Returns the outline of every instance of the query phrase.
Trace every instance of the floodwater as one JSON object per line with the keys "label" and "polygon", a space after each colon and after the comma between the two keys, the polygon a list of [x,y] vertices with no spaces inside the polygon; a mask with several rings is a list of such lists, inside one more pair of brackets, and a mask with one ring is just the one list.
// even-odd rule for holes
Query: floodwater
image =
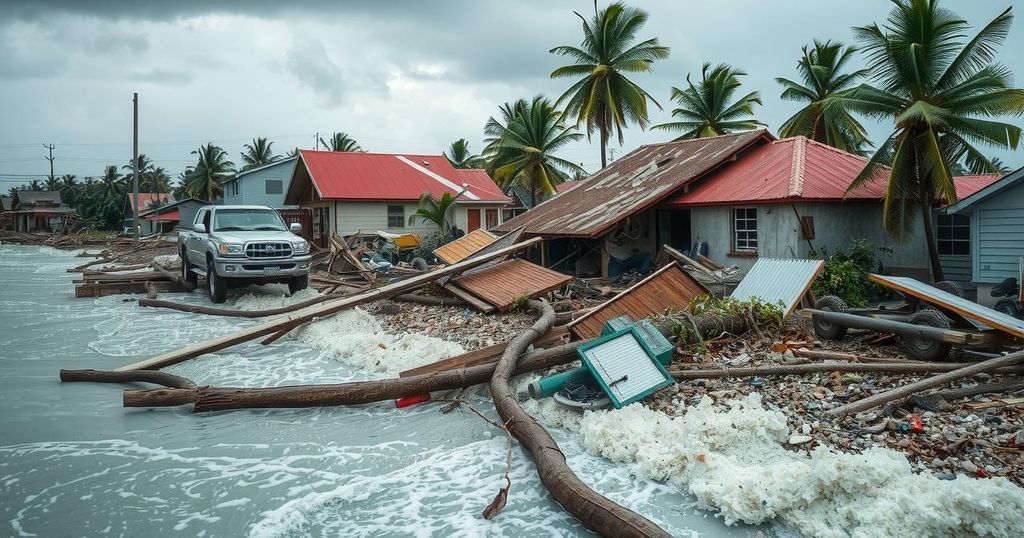
{"label": "floodwater", "polygon": [[[265,410],[194,414],[185,408],[126,409],[121,406],[121,385],[58,382],[59,368],[110,369],[191,343],[228,333],[252,324],[252,320],[210,317],[140,307],[128,296],[74,299],[69,268],[83,262],[72,253],[34,246],[0,246],[0,473],[0,536],[587,536],[591,534],[552,501],[538,479],[528,454],[517,446],[513,454],[512,485],[506,508],[491,522],[479,515],[504,483],[505,435],[466,411],[440,415],[437,403],[398,410],[389,402],[362,406],[291,410]],[[380,375],[359,370],[300,341],[284,339],[265,347],[253,342],[167,368],[201,384],[259,387],[303,383],[328,383],[373,378]],[[625,467],[585,454],[574,434],[554,431],[574,470],[597,491],[646,515],[676,536],[751,536],[754,527],[726,527],[672,487],[633,476]],[[467,396],[482,410],[494,416],[484,392]],[[204,302],[200,294],[181,294],[174,300]]]}

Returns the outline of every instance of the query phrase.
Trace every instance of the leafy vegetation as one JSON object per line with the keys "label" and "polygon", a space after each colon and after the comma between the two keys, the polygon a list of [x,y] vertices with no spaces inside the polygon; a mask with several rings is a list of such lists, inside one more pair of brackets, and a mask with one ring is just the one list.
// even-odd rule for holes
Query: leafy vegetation
{"label": "leafy vegetation", "polygon": [[469,144],[466,139],[460,138],[452,143],[444,153],[445,156],[452,166],[459,169],[482,168],[487,166],[486,159],[478,155],[473,155],[469,149]]}
{"label": "leafy vegetation", "polygon": [[891,254],[894,249],[861,239],[852,241],[849,250],[839,249],[830,254],[824,247],[818,254],[825,262],[823,270],[812,286],[812,293],[817,297],[832,295],[840,297],[849,307],[865,307],[871,297],[879,293],[883,290],[868,280],[869,273],[881,270],[879,254]]}
{"label": "leafy vegetation", "polygon": [[241,153],[242,163],[243,165],[241,170],[246,170],[268,164],[280,159],[280,156],[274,154],[272,150],[273,142],[264,137],[253,138],[252,143],[244,145],[245,150]]}
{"label": "leafy vegetation", "polygon": [[674,340],[680,344],[694,342],[699,353],[707,352],[703,336],[697,333],[693,320],[694,316],[717,318],[747,318],[761,331],[769,333],[777,332],[783,325],[783,311],[784,305],[767,303],[756,298],[746,301],[740,301],[730,297],[719,297],[713,294],[707,294],[696,298],[688,306],[685,313],[669,312],[665,316],[671,323],[671,333]]}
{"label": "leafy vegetation", "polygon": [[454,197],[446,191],[438,200],[430,192],[421,194],[417,210],[408,219],[410,226],[418,220],[422,222],[430,222],[436,225],[441,238],[448,238],[451,234],[452,228],[451,215],[454,210],[455,202],[465,191],[465,189]]}
{"label": "leafy vegetation", "polygon": [[355,140],[349,137],[349,135],[343,132],[336,132],[328,139],[320,138],[318,141],[331,151],[340,152],[361,152],[363,150]]}
{"label": "leafy vegetation", "polygon": [[671,98],[680,105],[671,112],[676,121],[656,125],[651,128],[684,133],[675,139],[678,140],[712,137],[735,132],[752,130],[766,125],[753,118],[754,107],[763,103],[758,92],[751,92],[732,102],[732,98],[741,85],[739,77],[747,74],[741,70],[725,64],[712,67],[710,63],[705,63],[702,68],[700,81],[695,84],[690,79],[690,75],[686,77],[687,89],[672,88]]}

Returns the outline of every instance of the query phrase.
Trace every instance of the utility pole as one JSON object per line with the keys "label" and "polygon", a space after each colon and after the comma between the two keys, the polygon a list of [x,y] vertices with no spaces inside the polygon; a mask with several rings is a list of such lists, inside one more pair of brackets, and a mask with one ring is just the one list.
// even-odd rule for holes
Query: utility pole
{"label": "utility pole", "polygon": [[48,160],[50,165],[50,172],[49,177],[51,184],[54,180],[54,162],[55,158],[53,155],[53,151],[55,147],[52,143],[50,144],[43,144],[44,148],[48,149],[49,155],[43,157]]}
{"label": "utility pole", "polygon": [[136,243],[139,239],[138,207],[139,201],[138,154],[138,94],[136,91],[133,95],[133,157],[132,161],[133,175],[133,186],[132,184],[133,199],[130,203],[132,208],[133,216],[133,233]]}
{"label": "utility pole", "polygon": [[318,150],[320,149],[320,139],[319,134],[317,131],[314,136],[315,142],[315,149]]}

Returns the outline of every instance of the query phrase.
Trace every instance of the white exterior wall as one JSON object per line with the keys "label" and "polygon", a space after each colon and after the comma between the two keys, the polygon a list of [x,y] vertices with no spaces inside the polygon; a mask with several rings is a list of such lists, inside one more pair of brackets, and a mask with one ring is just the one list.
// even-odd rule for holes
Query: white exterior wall
{"label": "white exterior wall", "polygon": [[[416,211],[418,204],[414,202],[338,202],[330,202],[330,211],[331,227],[341,236],[359,231],[368,232],[382,231],[399,234],[409,233],[425,237],[434,233],[436,229],[435,224],[418,220],[410,226],[408,219]],[[465,231],[468,224],[467,208],[479,208],[481,212],[481,227],[486,225],[486,209],[498,209],[500,222],[500,209],[505,205],[501,203],[489,204],[457,204],[453,213],[455,226]],[[388,228],[387,223],[387,209],[388,205],[402,205],[405,210],[403,228]]]}

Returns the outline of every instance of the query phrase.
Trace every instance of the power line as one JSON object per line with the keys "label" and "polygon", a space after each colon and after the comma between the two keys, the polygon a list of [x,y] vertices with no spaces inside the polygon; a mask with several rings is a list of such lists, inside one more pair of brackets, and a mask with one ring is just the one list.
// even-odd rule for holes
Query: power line
{"label": "power line", "polygon": [[55,147],[51,142],[50,144],[43,144],[43,147],[49,149],[49,156],[44,158],[49,161],[50,167],[50,171],[49,178],[52,182],[54,178],[54,160],[53,151]]}

